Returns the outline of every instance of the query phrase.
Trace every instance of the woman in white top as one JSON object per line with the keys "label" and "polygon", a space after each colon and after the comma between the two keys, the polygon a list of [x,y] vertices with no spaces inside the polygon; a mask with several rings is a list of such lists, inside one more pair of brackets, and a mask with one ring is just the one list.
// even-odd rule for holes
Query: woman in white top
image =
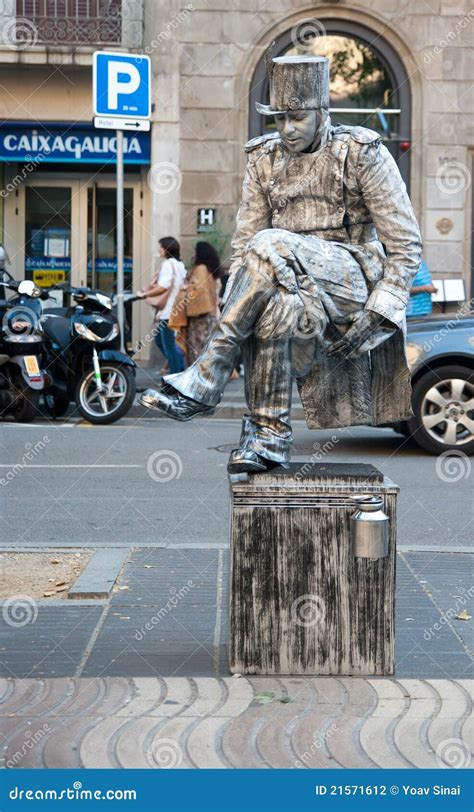
{"label": "woman in white top", "polygon": [[174,237],[164,237],[159,240],[159,253],[163,260],[157,273],[146,291],[138,293],[148,296],[154,297],[172,288],[164,306],[161,310],[156,309],[155,316],[156,331],[155,336],[155,342],[167,360],[170,373],[184,371],[184,355],[177,345],[175,332],[168,327],[168,319],[177,295],[186,277],[186,268],[180,258],[180,245]]}

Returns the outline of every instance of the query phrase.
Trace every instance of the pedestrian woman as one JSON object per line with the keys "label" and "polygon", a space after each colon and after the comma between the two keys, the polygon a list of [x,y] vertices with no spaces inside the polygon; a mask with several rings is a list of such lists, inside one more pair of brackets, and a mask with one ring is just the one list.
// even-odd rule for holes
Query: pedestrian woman
{"label": "pedestrian woman", "polygon": [[217,252],[209,242],[199,241],[196,245],[193,266],[187,277],[187,314],[188,318],[187,327],[187,360],[190,365],[198,358],[207,342],[208,338],[217,318],[220,284],[220,262]]}
{"label": "pedestrian woman", "polygon": [[170,373],[183,371],[185,365],[183,352],[177,346],[175,333],[168,325],[168,319],[177,295],[186,278],[186,268],[180,258],[180,244],[174,237],[164,237],[159,240],[159,255],[163,260],[157,273],[148,287],[143,291],[139,291],[137,295],[142,295],[155,310],[154,322],[155,342],[165,357],[168,364]]}

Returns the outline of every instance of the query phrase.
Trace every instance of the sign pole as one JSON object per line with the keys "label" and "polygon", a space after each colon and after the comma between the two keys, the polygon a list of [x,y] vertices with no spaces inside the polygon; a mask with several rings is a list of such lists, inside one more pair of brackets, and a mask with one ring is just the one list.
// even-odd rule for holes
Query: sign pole
{"label": "sign pole", "polygon": [[117,179],[116,200],[117,222],[117,292],[117,315],[120,331],[120,340],[122,353],[125,351],[125,330],[124,307],[124,174],[123,151],[123,130],[116,130],[117,156],[116,175]]}

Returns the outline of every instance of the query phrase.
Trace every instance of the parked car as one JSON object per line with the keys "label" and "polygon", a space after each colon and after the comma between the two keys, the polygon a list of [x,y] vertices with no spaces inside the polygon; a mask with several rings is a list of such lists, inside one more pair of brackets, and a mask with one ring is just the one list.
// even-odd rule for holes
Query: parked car
{"label": "parked car", "polygon": [[414,417],[405,423],[399,423],[394,426],[395,430],[414,439],[422,448],[434,454],[439,454],[448,450],[455,450],[470,455],[474,454],[474,317],[454,315],[450,318],[432,317],[409,322],[407,334],[407,355],[412,375],[412,401]]}

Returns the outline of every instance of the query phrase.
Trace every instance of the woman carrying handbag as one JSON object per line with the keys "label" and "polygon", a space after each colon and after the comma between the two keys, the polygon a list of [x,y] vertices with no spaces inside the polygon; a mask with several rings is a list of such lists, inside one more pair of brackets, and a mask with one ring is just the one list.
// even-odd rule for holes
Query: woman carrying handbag
{"label": "woman carrying handbag", "polygon": [[186,288],[187,336],[187,351],[188,363],[192,364],[201,353],[209,337],[218,315],[218,302],[220,286],[220,261],[217,253],[211,244],[200,240],[196,245],[193,266],[187,278]]}
{"label": "woman carrying handbag", "polygon": [[186,268],[180,258],[180,246],[177,240],[172,237],[164,237],[159,240],[159,253],[163,260],[158,272],[148,287],[143,291],[138,292],[155,311],[154,321],[155,333],[155,342],[167,360],[170,373],[182,371],[185,365],[183,353],[177,345],[174,330],[169,327],[168,320],[176,298],[181,287],[186,278]]}

